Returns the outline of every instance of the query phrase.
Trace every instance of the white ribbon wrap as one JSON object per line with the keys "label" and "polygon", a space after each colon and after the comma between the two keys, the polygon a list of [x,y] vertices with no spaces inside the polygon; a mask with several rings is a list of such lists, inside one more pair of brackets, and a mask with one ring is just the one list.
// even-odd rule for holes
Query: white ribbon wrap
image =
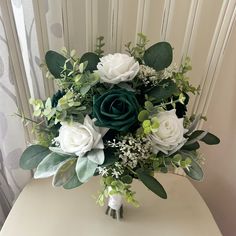
{"label": "white ribbon wrap", "polygon": [[122,196],[120,194],[117,194],[109,196],[108,206],[112,209],[116,210],[117,211],[121,208],[122,204]]}

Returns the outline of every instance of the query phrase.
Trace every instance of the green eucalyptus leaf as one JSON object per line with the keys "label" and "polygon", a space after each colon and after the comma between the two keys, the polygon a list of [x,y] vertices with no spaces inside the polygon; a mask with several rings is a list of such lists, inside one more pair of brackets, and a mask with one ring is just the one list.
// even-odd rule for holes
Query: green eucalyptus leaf
{"label": "green eucalyptus leaf", "polygon": [[74,170],[74,174],[72,178],[65,184],[63,186],[64,189],[72,189],[78,187],[84,183],[81,183],[78,179],[76,172]]}
{"label": "green eucalyptus leaf", "polygon": [[84,54],[83,54],[80,60],[80,63],[87,61],[88,63],[88,64],[85,69],[85,71],[89,71],[92,72],[97,69],[97,65],[100,61],[99,56],[96,54],[92,52],[88,52]]}
{"label": "green eucalyptus leaf", "polygon": [[86,154],[86,157],[91,161],[98,164],[98,165],[102,165],[104,162],[105,158],[104,151],[101,149],[94,149],[90,151]]}
{"label": "green eucalyptus leaf", "polygon": [[63,162],[63,163],[57,170],[53,178],[53,186],[57,187],[65,184],[74,176],[76,163],[77,159],[78,158],[70,158]]}
{"label": "green eucalyptus leaf", "polygon": [[46,178],[52,176],[56,173],[58,169],[69,157],[66,155],[64,155],[52,152],[43,159],[38,166],[34,175],[34,178]]}
{"label": "green eucalyptus leaf", "polygon": [[90,160],[86,157],[79,157],[76,164],[76,170],[77,176],[79,180],[79,181],[83,183],[88,181],[88,179],[92,177],[94,174],[98,165],[98,164]]}
{"label": "green eucalyptus leaf", "polygon": [[200,146],[198,142],[194,142],[194,143],[186,145],[184,145],[181,149],[186,150],[193,151],[191,150],[196,150],[200,148]]}
{"label": "green eucalyptus leaf", "polygon": [[[54,51],[50,50],[46,53],[45,58],[45,59],[48,69],[52,75],[56,78],[62,78],[61,73],[63,71],[64,65],[67,59],[68,58],[66,58],[60,54]],[[67,61],[66,66],[68,70],[72,70],[73,68],[72,64],[69,61],[68,63]]]}
{"label": "green eucalyptus leaf", "polygon": [[153,45],[145,51],[144,56],[143,58],[146,65],[153,68],[158,71],[162,70],[168,67],[172,62],[173,55],[173,51],[171,45],[167,42],[160,42]]}
{"label": "green eucalyptus leaf", "polygon": [[201,139],[201,135],[205,133],[205,131],[201,130],[197,130],[193,132],[190,136],[188,140],[188,142],[197,138],[200,137],[199,140],[209,145],[215,145],[220,143],[220,139],[216,136],[211,133],[207,132]]}
{"label": "green eucalyptus leaf", "polygon": [[31,145],[24,151],[20,159],[20,163],[19,163],[21,168],[23,169],[30,170],[36,168],[41,161],[50,153],[50,150],[46,147],[39,145]]}
{"label": "green eucalyptus leaf", "polygon": [[188,170],[187,168],[186,170],[186,167],[184,170],[186,174],[190,177],[195,180],[200,181],[202,180],[204,175],[202,169],[198,163],[192,159],[190,160],[192,160],[191,165]]}
{"label": "green eucalyptus leaf", "polygon": [[139,112],[138,116],[138,120],[141,122],[146,121],[144,120],[148,120],[150,114],[147,110],[143,110]]}
{"label": "green eucalyptus leaf", "polygon": [[142,181],[144,185],[154,193],[160,197],[164,199],[168,198],[165,190],[161,184],[152,176],[148,174],[145,170],[141,169],[138,169],[136,172],[138,176],[138,178]]}
{"label": "green eucalyptus leaf", "polygon": [[162,81],[158,85],[147,91],[146,92],[148,96],[153,98],[154,99],[153,101],[154,103],[158,103],[172,96],[176,93],[178,93],[178,88],[175,82],[174,82],[170,79],[166,79]]}

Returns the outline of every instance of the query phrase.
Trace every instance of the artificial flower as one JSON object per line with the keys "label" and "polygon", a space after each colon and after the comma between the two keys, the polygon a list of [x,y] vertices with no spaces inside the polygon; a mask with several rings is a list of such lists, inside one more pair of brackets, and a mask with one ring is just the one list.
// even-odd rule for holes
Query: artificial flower
{"label": "artificial flower", "polygon": [[93,107],[93,116],[97,119],[95,123],[97,126],[106,127],[119,131],[127,131],[129,127],[131,127],[137,120],[139,105],[136,98],[134,93],[123,89],[112,89],[100,96],[94,96]]}
{"label": "artificial flower", "polygon": [[100,75],[101,81],[102,82],[104,82],[112,84],[117,84],[121,82],[125,82],[130,81],[136,76],[139,70],[139,63],[135,61],[136,60],[132,57],[125,54],[117,53],[113,54],[109,54],[101,58],[100,61],[97,66],[99,77]]}
{"label": "artificial flower", "polygon": [[59,135],[56,139],[56,141],[60,143],[60,148],[66,153],[72,153],[80,157],[84,155],[87,152],[93,149],[104,149],[104,146],[103,142],[102,137],[108,129],[105,130],[95,126],[93,120],[87,115],[84,120],[83,124],[77,122],[69,123],[63,122],[62,125],[59,130]]}
{"label": "artificial flower", "polygon": [[186,131],[183,125],[183,118],[178,118],[176,114],[176,110],[174,109],[172,110],[159,112],[151,117],[159,120],[159,126],[157,129],[153,129],[149,135],[148,136],[151,141],[152,141],[153,147],[153,151],[154,153],[158,153],[160,151],[166,154],[170,152],[176,151],[183,146],[186,141],[185,137],[184,139],[184,134]]}

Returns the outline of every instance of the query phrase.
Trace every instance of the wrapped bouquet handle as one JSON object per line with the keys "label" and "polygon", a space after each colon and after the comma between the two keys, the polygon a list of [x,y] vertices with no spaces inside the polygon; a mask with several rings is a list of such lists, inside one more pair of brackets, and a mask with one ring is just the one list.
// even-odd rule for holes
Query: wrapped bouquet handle
{"label": "wrapped bouquet handle", "polygon": [[108,205],[106,210],[106,214],[111,216],[113,218],[119,220],[123,218],[123,200],[121,195],[119,194],[109,195]]}

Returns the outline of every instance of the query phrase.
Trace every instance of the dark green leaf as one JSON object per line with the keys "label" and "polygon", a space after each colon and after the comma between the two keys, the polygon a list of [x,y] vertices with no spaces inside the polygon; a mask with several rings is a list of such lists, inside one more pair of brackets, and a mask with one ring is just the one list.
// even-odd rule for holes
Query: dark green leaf
{"label": "dark green leaf", "polygon": [[153,45],[145,51],[144,56],[144,61],[146,65],[153,68],[158,71],[162,70],[166,68],[172,63],[173,51],[171,45],[167,42],[160,42]]}
{"label": "dark green leaf", "polygon": [[[47,52],[45,56],[45,59],[48,69],[52,75],[56,78],[62,78],[61,73],[63,71],[64,65],[67,59],[65,57],[58,53],[54,51],[51,50]],[[71,70],[73,69],[73,67],[70,62],[67,62],[66,65],[68,70]],[[67,75],[68,73],[71,71],[68,71]]]}
{"label": "dark green leaf", "polygon": [[159,85],[154,87],[150,90],[146,92],[149,97],[155,98],[156,99],[152,102],[158,103],[172,96],[176,93],[178,93],[178,89],[175,83],[170,79],[166,79],[161,82],[160,83]]}
{"label": "dark green leaf", "polygon": [[98,166],[105,167],[109,166],[111,165],[118,161],[119,158],[114,154],[114,149],[112,148],[106,148],[104,151],[105,156],[105,160],[103,164]]}
{"label": "dark green leaf", "polygon": [[198,142],[196,142],[188,145],[184,145],[181,149],[186,150],[193,151],[191,150],[196,150],[200,148],[200,146]]}
{"label": "dark green leaf", "polygon": [[121,177],[121,181],[127,184],[131,184],[133,179],[130,175],[126,175]]}
{"label": "dark green leaf", "polygon": [[168,198],[165,190],[161,184],[152,176],[149,175],[145,170],[139,169],[136,172],[138,176],[138,178],[142,181],[144,185],[154,193],[160,197],[164,199]]}
{"label": "dark green leaf", "polygon": [[92,72],[97,69],[97,64],[98,64],[100,60],[98,55],[94,53],[90,52],[88,52],[84,54],[83,55],[80,60],[80,63],[87,61],[88,63],[87,67],[86,67],[85,71],[89,71]]}
{"label": "dark green leaf", "polygon": [[[220,139],[214,135],[208,132],[207,133],[204,137],[200,139],[203,143],[204,142],[209,145],[215,145],[220,143]],[[188,140],[189,141],[194,139],[198,137],[203,133],[206,131],[201,130],[197,130],[193,132],[190,136]]]}
{"label": "dark green leaf", "polygon": [[20,159],[20,163],[19,163],[21,168],[23,169],[30,170],[36,168],[41,161],[50,153],[50,150],[46,147],[39,145],[31,145],[24,151]]}

